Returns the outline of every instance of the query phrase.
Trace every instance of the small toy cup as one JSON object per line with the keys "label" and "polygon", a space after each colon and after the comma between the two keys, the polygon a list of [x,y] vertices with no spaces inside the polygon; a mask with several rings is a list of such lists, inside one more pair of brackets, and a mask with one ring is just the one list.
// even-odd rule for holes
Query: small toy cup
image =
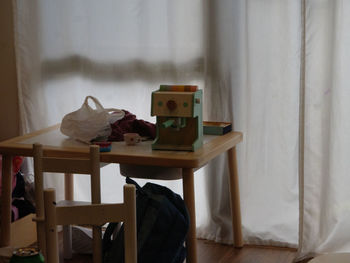
{"label": "small toy cup", "polygon": [[124,140],[126,144],[127,145],[135,145],[141,141],[141,136],[137,133],[126,133],[122,136],[124,136]]}

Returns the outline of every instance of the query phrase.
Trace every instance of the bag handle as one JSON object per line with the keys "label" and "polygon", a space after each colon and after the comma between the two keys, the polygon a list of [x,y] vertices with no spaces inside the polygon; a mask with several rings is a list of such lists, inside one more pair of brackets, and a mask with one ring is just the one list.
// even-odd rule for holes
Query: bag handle
{"label": "bag handle", "polygon": [[94,110],[88,103],[88,99],[90,99],[95,103],[96,109],[101,110],[108,112],[115,112],[121,116],[122,117],[124,117],[125,113],[125,112],[119,109],[113,108],[104,108],[97,98],[96,98],[92,96],[87,96],[84,101],[84,103],[83,105],[87,106],[90,110]]}
{"label": "bag handle", "polygon": [[90,99],[95,103],[96,109],[102,110],[106,110],[104,108],[98,100],[98,99],[92,96],[87,96],[84,101],[84,105],[85,105],[92,110],[93,110],[89,104],[88,103],[88,99]]}
{"label": "bag handle", "polygon": [[114,108],[105,108],[104,110],[108,112],[115,112],[124,116],[125,114],[126,113],[122,110]]}
{"label": "bag handle", "polygon": [[110,222],[107,227],[103,236],[102,241],[102,250],[103,255],[106,254],[107,251],[111,249],[112,243],[112,236],[116,228],[120,226],[122,224],[119,222]]}

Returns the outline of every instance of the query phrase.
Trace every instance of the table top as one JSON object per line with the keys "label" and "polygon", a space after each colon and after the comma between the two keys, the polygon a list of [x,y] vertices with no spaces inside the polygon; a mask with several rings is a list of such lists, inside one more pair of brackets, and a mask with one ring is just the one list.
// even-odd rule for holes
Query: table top
{"label": "table top", "polygon": [[[100,157],[100,162],[159,166],[168,167],[191,168],[198,168],[202,166],[218,155],[226,151],[242,141],[243,137],[242,132],[230,132],[222,136],[204,135],[204,143],[202,147],[194,152],[180,151],[156,150],[152,150],[151,145],[152,141],[144,141],[134,146],[128,146],[123,142],[113,142],[111,152],[101,152]],[[84,158],[88,156],[89,150],[89,145],[72,139],[62,134],[59,129],[60,125],[58,124],[29,134],[28,134],[0,142],[0,154],[27,156],[32,156],[32,144],[39,143],[43,145],[44,153],[47,156]]]}

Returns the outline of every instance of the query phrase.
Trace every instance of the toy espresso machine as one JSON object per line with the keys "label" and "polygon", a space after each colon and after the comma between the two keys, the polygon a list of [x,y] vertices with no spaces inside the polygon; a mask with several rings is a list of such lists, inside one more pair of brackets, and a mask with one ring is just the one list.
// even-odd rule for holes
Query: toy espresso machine
{"label": "toy espresso machine", "polygon": [[194,151],[201,147],[203,143],[202,107],[202,90],[200,90],[195,86],[183,86],[161,85],[159,90],[152,92],[152,100],[151,115],[156,117],[157,136],[152,145],[152,149],[163,150],[171,150]]}

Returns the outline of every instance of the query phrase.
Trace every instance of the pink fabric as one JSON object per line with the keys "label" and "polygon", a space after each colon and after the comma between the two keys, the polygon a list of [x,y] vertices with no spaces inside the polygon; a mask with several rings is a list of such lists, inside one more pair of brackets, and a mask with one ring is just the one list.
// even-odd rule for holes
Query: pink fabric
{"label": "pink fabric", "polygon": [[[23,161],[23,157],[19,156],[15,156],[14,158],[13,156],[12,167],[12,192],[16,185],[16,175],[19,171],[22,163]],[[1,197],[2,189],[2,157],[0,154],[0,195]]]}

